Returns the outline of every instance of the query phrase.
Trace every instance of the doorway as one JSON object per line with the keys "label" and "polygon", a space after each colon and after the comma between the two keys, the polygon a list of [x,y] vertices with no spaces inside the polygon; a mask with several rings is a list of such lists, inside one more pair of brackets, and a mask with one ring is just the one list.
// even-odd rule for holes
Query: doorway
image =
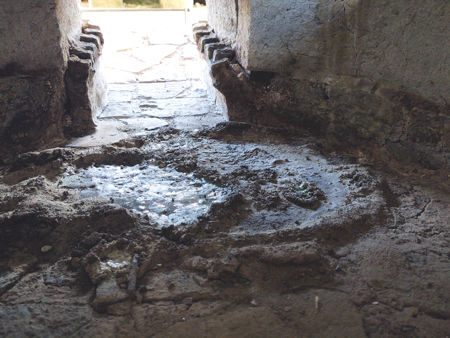
{"label": "doorway", "polygon": [[108,143],[128,137],[144,135],[150,131],[167,126],[175,128],[192,130],[212,126],[227,119],[222,107],[216,104],[213,87],[208,83],[207,65],[202,59],[192,36],[192,24],[206,19],[207,14],[205,6],[197,6],[188,11],[178,9],[82,9],[82,20],[100,26],[104,36],[105,42],[100,62],[107,88],[106,105],[97,115],[97,129],[96,133],[75,141],[76,145],[85,144],[89,146]]}

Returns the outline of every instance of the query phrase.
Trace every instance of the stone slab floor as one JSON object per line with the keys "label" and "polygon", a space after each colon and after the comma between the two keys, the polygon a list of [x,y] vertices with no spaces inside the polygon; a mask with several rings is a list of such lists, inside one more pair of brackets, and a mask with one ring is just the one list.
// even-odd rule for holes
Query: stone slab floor
{"label": "stone slab floor", "polygon": [[165,126],[190,130],[214,125],[225,119],[225,111],[216,105],[214,95],[208,88],[204,61],[202,61],[192,38],[191,24],[206,19],[206,8],[199,8],[187,13],[183,11],[89,11],[83,12],[83,20],[100,26],[105,38],[105,44],[101,60],[102,68],[107,85],[107,104],[102,111],[98,112],[96,133],[73,141],[71,145],[77,147],[91,146],[112,143],[128,136],[144,135],[146,132]]}

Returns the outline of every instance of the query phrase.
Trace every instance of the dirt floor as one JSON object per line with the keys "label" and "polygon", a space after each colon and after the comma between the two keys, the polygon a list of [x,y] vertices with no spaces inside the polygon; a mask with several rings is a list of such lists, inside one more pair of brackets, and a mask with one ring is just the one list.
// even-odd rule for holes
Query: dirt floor
{"label": "dirt floor", "polygon": [[[336,154],[323,154],[320,141],[299,135],[280,135],[279,131],[255,128],[245,124],[224,122],[215,127],[194,132],[167,128],[108,146],[85,149],[59,148],[22,155],[11,167],[3,169],[0,206],[0,244],[3,249],[0,258],[0,335],[5,336],[309,336],[359,337],[404,336],[442,337],[450,335],[448,217],[449,195],[443,190],[389,175]],[[158,213],[132,212],[118,204],[94,181],[85,176],[85,185],[99,196],[82,197],[83,186],[68,188],[61,183],[63,179],[93,167],[125,170],[136,166],[142,170],[162,170],[192,177],[202,184],[211,184],[226,192],[222,200],[214,203],[193,221],[169,227],[158,225]],[[160,210],[159,215],[169,215],[173,210]],[[136,191],[132,201],[146,192]],[[132,170],[129,181],[139,176]],[[185,207],[187,214],[192,206],[189,202]]]}
{"label": "dirt floor", "polygon": [[[97,134],[71,142],[68,146],[23,154],[0,171],[0,336],[221,337],[450,337],[449,185],[434,171],[375,162],[352,150],[335,152],[324,141],[302,132],[260,128],[246,123],[226,122],[197,72],[199,59],[191,40],[180,30],[167,40],[156,42],[150,23],[145,17],[128,18],[129,22],[147,22],[146,32],[128,36],[127,44],[110,43],[117,20],[105,17],[105,66],[109,68],[109,104],[99,116]],[[157,55],[161,58],[131,61],[137,55]],[[128,70],[118,69],[123,65],[140,67]]]}

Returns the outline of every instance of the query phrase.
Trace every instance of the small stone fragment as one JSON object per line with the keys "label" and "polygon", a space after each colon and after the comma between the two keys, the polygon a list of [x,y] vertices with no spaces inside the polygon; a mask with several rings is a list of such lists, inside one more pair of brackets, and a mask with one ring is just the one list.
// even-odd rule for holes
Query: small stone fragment
{"label": "small stone fragment", "polygon": [[350,249],[346,247],[343,247],[341,248],[335,252],[335,256],[341,258],[339,257],[344,257],[348,255],[350,253]]}
{"label": "small stone fragment", "polygon": [[78,257],[72,257],[71,262],[70,261],[71,266],[75,269],[78,269],[81,265],[81,259]]}
{"label": "small stone fragment", "polygon": [[112,277],[105,280],[99,285],[97,287],[96,292],[96,296],[93,305],[97,307],[122,301],[128,298],[128,294],[123,290],[119,288],[115,279]]}
{"label": "small stone fragment", "polygon": [[410,316],[414,318],[418,316],[419,310],[417,307],[407,307],[404,309],[404,313],[405,311]]}
{"label": "small stone fragment", "polygon": [[224,59],[233,59],[235,55],[235,51],[231,48],[223,48],[219,49],[216,49],[213,53],[212,61],[216,61]]}
{"label": "small stone fragment", "polygon": [[44,245],[46,246],[41,247],[41,252],[43,253],[47,253],[53,249],[53,247],[49,245]]}
{"label": "small stone fragment", "polygon": [[322,201],[326,199],[324,192],[319,188],[315,184],[303,181],[290,183],[284,190],[282,194],[288,201],[296,205],[301,207],[306,208],[313,210],[317,210],[320,206]]}

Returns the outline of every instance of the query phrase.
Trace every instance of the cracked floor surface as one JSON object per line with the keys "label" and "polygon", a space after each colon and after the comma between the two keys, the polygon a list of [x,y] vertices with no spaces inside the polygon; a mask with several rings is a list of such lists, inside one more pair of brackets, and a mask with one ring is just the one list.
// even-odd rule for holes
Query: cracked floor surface
{"label": "cracked floor surface", "polygon": [[[449,195],[447,187],[426,180],[433,177],[433,171],[415,170],[415,176],[396,171],[387,172],[384,163],[362,163],[361,159],[326,151],[326,141],[311,137],[303,132],[295,133],[258,127],[243,123],[223,122],[216,125],[214,111],[206,110],[205,125],[177,124],[186,115],[196,121],[188,104],[177,104],[189,98],[200,104],[208,100],[198,80],[184,78],[179,81],[140,83],[127,80],[111,85],[110,103],[100,120],[120,122],[138,118],[163,120],[159,127],[121,129],[121,136],[104,140],[106,144],[91,143],[22,154],[9,166],[0,170],[0,336],[215,337],[446,337],[450,335]],[[158,219],[171,220],[168,216],[195,208],[207,199],[202,189],[196,201],[176,193],[184,176],[191,183],[182,189],[210,188],[228,192],[224,198],[200,209],[200,214],[175,226],[166,226]],[[180,38],[180,44],[163,56],[165,62],[175,57],[183,60],[184,38]],[[162,185],[156,191],[147,187],[152,178]],[[153,205],[133,202],[151,200],[153,195],[159,204]],[[71,185],[63,180],[77,177]]]}
{"label": "cracked floor surface", "polygon": [[[449,193],[436,186],[421,186],[417,180],[387,174],[374,166],[361,165],[345,156],[323,153],[321,141],[301,134],[291,135],[238,123],[225,123],[197,131],[185,131],[168,127],[106,146],[86,148],[61,148],[24,154],[10,167],[2,170],[0,210],[0,243],[3,249],[0,258],[0,336],[66,336],[247,337],[296,336],[319,337],[447,337],[450,331],[448,226],[449,216]],[[71,187],[60,183],[61,178],[92,169],[112,168],[129,174],[129,181],[140,180],[140,170],[174,173],[188,176],[229,191],[226,199],[214,203],[198,218],[173,226],[161,226],[153,215],[134,211],[116,195],[105,195],[100,182],[87,180],[84,185],[98,194],[83,196],[83,185]],[[171,215],[169,201],[160,215]],[[136,199],[146,191],[135,191]],[[177,196],[172,195],[172,202],[177,203]]]}

